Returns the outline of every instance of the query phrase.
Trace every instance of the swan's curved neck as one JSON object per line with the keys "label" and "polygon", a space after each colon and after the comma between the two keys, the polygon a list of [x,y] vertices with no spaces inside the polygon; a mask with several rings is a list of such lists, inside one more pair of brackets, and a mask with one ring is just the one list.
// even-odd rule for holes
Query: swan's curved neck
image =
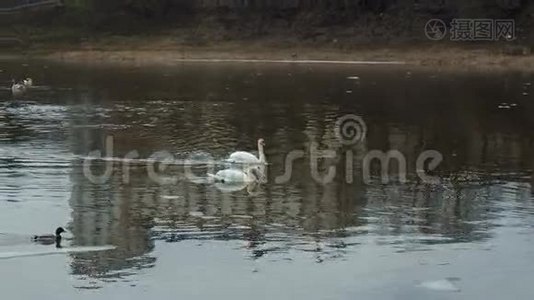
{"label": "swan's curved neck", "polygon": [[258,143],[258,148],[259,158],[260,162],[265,163],[266,161],[266,157],[265,157],[263,145],[260,143]]}

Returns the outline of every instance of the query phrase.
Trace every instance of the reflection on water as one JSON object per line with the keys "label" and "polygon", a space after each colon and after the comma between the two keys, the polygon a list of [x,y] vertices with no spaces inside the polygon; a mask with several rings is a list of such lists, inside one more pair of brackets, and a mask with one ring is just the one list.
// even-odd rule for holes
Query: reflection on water
{"label": "reflection on water", "polygon": [[[531,229],[534,210],[532,194],[533,144],[532,101],[523,94],[531,77],[523,74],[461,74],[412,70],[409,77],[401,67],[346,67],[275,65],[212,65],[186,64],[164,70],[131,68],[109,69],[56,65],[42,68],[43,63],[33,62],[27,70],[43,88],[32,90],[20,98],[12,98],[7,89],[0,92],[0,226],[3,232],[29,234],[55,227],[66,220],[71,237],[67,242],[73,247],[114,245],[114,250],[69,253],[71,274],[104,282],[127,281],[141,270],[158,266],[157,244],[194,242],[201,248],[218,241],[237,241],[241,246],[236,249],[251,260],[290,261],[298,257],[311,257],[310,264],[352,260],[362,246],[389,246],[398,254],[419,251],[433,251],[433,245],[454,244],[470,247],[494,239],[495,227]],[[257,186],[228,187],[188,179],[189,166],[178,163],[157,172],[178,180],[158,185],[148,175],[146,161],[155,151],[169,151],[179,163],[201,152],[219,161],[235,149],[253,151],[258,136],[267,141],[268,182]],[[362,181],[362,158],[373,149],[400,151],[407,158],[408,182],[382,184],[378,176],[379,166],[373,165],[373,182]],[[368,128],[367,139],[345,147],[335,138],[335,120],[348,112],[363,116]],[[92,172],[102,174],[110,161],[114,172],[106,183],[94,184],[84,176],[83,161],[92,150],[104,150],[107,136],[113,136],[113,160],[92,162]],[[439,176],[441,184],[424,184],[415,174],[415,162],[420,152],[430,149],[441,151],[445,159],[434,174]],[[338,152],[337,157],[320,160],[318,166],[322,175],[332,166],[337,167],[334,182],[324,185],[318,183],[311,177],[309,150],[311,140]],[[285,155],[294,150],[303,150],[306,156],[293,163],[291,181],[277,185],[275,178],[285,173]],[[19,62],[3,64],[0,82],[7,87],[9,72],[21,72]],[[345,182],[347,158],[345,153],[350,150],[354,155],[354,183]],[[126,154],[134,150],[138,153],[127,172],[124,167]],[[207,172],[206,166],[196,164],[191,168],[198,177]],[[515,103],[508,109],[499,108],[502,102]],[[394,174],[397,168],[394,163],[389,171]],[[357,74],[360,80],[346,80]]]}

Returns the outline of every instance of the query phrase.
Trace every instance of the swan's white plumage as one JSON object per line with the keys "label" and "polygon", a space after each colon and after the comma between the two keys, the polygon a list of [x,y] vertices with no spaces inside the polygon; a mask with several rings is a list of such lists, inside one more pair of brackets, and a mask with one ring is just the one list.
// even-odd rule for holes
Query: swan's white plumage
{"label": "swan's white plumage", "polygon": [[27,78],[23,80],[23,82],[24,86],[29,87],[33,86],[33,80],[31,78]]}
{"label": "swan's white plumage", "polygon": [[236,151],[229,156],[228,161],[234,163],[256,163],[254,164],[261,163],[260,159],[251,153],[244,151]]}
{"label": "swan's white plumage", "polygon": [[221,170],[216,173],[217,174],[212,174],[208,173],[208,176],[217,182],[231,183],[232,182],[251,182],[255,181],[255,179],[252,174],[246,170],[245,171],[236,169],[224,169],[226,170]]}
{"label": "swan's white plumage", "polygon": [[26,90],[26,86],[24,84],[20,83],[15,83],[13,80],[13,83],[11,87],[11,92],[12,90],[13,95],[18,95],[24,93]]}

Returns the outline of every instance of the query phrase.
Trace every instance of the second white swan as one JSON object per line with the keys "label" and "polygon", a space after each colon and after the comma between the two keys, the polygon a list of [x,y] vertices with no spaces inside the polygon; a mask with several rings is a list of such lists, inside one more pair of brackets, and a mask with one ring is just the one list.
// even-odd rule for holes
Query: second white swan
{"label": "second white swan", "polygon": [[216,174],[212,174],[208,173],[208,177],[216,182],[227,183],[234,183],[243,182],[248,183],[261,181],[262,177],[258,168],[253,167],[251,168],[247,168],[243,170],[235,169],[227,169],[218,171]]}
{"label": "second white swan", "polygon": [[22,83],[20,83],[16,82],[13,78],[12,83],[11,90],[13,95],[16,96],[23,94],[26,90],[26,86]]}
{"label": "second white swan", "polygon": [[33,80],[30,78],[25,78],[27,79],[23,79],[23,84],[27,87],[32,87],[33,85]]}

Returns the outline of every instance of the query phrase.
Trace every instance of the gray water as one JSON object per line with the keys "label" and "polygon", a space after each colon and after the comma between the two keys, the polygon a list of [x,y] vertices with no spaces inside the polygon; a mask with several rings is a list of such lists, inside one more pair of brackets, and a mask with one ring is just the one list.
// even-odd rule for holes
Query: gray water
{"label": "gray water", "polygon": [[[534,81],[533,73],[470,73],[421,69],[405,66],[355,66],[276,64],[186,63],[171,67],[96,67],[35,61],[0,61],[0,276],[0,293],[4,299],[147,299],[383,299],[531,299],[534,255],[533,149],[534,107],[530,83]],[[225,168],[224,159],[235,150],[255,151],[260,136],[266,140],[267,181],[259,184],[230,186],[210,183],[205,173]],[[364,180],[362,160],[371,150],[398,150],[407,160],[406,181],[401,181],[397,164],[391,163],[389,183],[380,181],[380,165],[371,164],[371,180]],[[367,128],[366,138],[344,145],[335,133],[337,119],[348,114],[360,116]],[[425,150],[437,150],[444,159],[431,173],[440,183],[428,183],[418,178],[414,162]],[[310,143],[335,151],[336,157],[318,160],[317,170],[322,175],[335,166],[335,179],[325,184],[318,182],[311,172]],[[62,249],[30,243],[32,234],[51,233],[58,225],[67,228]],[[23,95],[13,97],[9,88],[11,76],[32,76],[36,86]],[[174,158],[169,165],[155,164],[158,182],[149,173],[150,157],[159,150]],[[304,158],[294,161],[289,182],[276,181],[286,171],[285,157],[294,150],[303,150]],[[89,160],[91,173],[101,175],[111,166],[111,176],[101,183],[93,183],[83,171]],[[108,138],[113,137],[113,151],[104,160],[90,160],[98,149],[105,153]],[[136,150],[137,157],[125,159]],[[352,164],[346,153],[353,154]]]}

